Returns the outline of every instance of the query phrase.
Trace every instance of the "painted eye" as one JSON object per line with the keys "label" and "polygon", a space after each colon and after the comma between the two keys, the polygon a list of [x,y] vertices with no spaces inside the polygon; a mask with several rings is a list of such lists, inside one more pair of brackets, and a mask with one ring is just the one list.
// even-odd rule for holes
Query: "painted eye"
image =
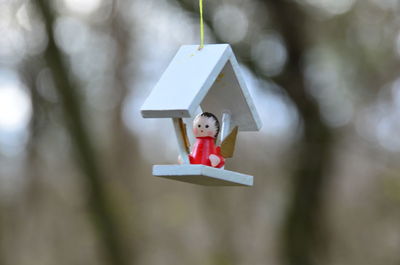
{"label": "painted eye", "polygon": [[202,125],[198,125],[199,129],[201,126]]}
{"label": "painted eye", "polygon": [[209,128],[209,125],[204,126],[207,128]]}

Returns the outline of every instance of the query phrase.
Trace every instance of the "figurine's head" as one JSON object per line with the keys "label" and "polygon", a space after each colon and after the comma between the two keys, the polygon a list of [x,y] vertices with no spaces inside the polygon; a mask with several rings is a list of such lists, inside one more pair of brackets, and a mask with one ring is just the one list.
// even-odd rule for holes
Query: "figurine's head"
{"label": "figurine's head", "polygon": [[208,112],[204,112],[198,115],[197,115],[193,122],[193,132],[195,137],[210,137],[217,138],[220,128],[219,122],[216,116],[211,113]]}

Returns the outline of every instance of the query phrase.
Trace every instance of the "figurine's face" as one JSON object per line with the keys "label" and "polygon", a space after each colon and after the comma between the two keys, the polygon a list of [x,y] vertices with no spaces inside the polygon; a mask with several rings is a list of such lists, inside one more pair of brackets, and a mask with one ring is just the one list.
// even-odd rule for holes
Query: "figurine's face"
{"label": "figurine's face", "polygon": [[218,130],[216,124],[215,119],[212,117],[207,117],[199,115],[194,119],[193,124],[193,132],[195,137],[211,137],[215,138],[216,135]]}

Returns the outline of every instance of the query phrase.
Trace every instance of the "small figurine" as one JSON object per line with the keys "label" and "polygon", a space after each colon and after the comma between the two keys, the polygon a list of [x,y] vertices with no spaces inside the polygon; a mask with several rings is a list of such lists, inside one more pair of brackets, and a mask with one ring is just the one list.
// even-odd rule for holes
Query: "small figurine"
{"label": "small figurine", "polygon": [[203,112],[196,117],[193,122],[193,131],[196,141],[194,145],[191,153],[189,156],[189,160],[191,164],[201,164],[218,168],[220,168],[225,165],[225,160],[221,153],[221,148],[215,145],[216,140],[220,129],[220,125],[218,120],[216,116],[211,113],[207,112]]}

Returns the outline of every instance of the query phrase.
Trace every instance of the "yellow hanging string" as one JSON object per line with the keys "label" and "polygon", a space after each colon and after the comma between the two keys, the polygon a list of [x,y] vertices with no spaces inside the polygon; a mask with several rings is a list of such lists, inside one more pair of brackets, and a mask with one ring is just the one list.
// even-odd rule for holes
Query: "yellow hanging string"
{"label": "yellow hanging string", "polygon": [[203,48],[204,46],[204,33],[203,16],[203,9],[202,0],[199,0],[199,4],[200,20],[200,43],[199,50]]}

